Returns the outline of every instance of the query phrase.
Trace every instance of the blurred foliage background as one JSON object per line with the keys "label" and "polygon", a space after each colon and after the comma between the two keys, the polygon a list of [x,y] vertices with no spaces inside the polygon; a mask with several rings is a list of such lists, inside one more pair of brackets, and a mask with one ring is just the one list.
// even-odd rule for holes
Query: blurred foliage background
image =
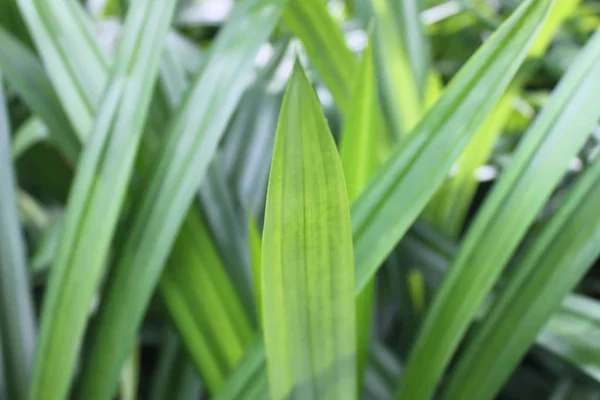
{"label": "blurred foliage background", "polygon": [[[522,1],[514,0],[327,0],[328,19],[321,21],[308,0],[291,0],[267,43],[262,43],[255,57],[244,60],[253,70],[233,113],[197,195],[184,228],[203,233],[190,245],[180,235],[175,245],[199,250],[200,264],[211,272],[189,272],[166,267],[137,333],[136,346],[120,372],[118,399],[256,398],[229,395],[222,388],[231,388],[231,373],[254,342],[259,324],[252,274],[263,219],[271,154],[284,90],[297,54],[314,84],[334,137],[341,138],[344,127],[343,104],[354,84],[354,65],[372,36],[380,104],[386,126],[378,142],[379,163],[388,157],[394,144],[414,128],[466,62]],[[377,273],[371,323],[365,327],[371,334],[362,390],[364,399],[392,399],[410,350],[434,294],[472,222],[492,189],[512,161],[515,150],[560,81],[600,24],[600,3],[596,0],[556,0],[555,22],[535,45],[490,120],[469,145],[471,157],[452,167],[448,178]],[[42,300],[56,253],[76,164],[56,139],[35,102],[57,96],[35,86],[49,64],[23,18],[17,0],[0,0],[0,61],[9,127],[19,218],[23,230],[36,318],[40,316]],[[536,340],[500,392],[499,399],[600,399],[600,263],[596,262],[539,333]],[[205,61],[237,2],[230,0],[181,0],[177,5],[166,41],[168,57],[164,56],[145,127],[158,133],[150,149],[160,149],[161,133],[169,122],[171,111]],[[105,53],[113,57],[127,10],[137,3],[123,0],[91,0],[73,4],[91,23],[91,37]],[[600,151],[600,129],[597,125],[519,246],[526,249],[546,223],[556,214],[559,205]],[[196,344],[175,304],[179,288],[173,292],[172,285],[182,281],[194,282],[202,288],[186,294],[189,308],[198,312],[197,324],[208,334],[202,340],[225,353],[191,350]],[[121,210],[112,247],[119,252],[141,193],[135,185],[145,185],[138,167]],[[69,51],[62,47],[62,57],[75,59],[74,76],[94,64],[75,46]],[[347,48],[327,48],[328,38],[342,34]],[[198,367],[204,358],[214,357],[214,369]],[[19,77],[34,87],[30,98],[22,92],[26,84],[16,81]],[[60,26],[49,22],[60,38]],[[136,167],[146,163],[138,153]],[[94,294],[93,315],[100,299]],[[176,255],[168,263],[178,264]],[[8,388],[4,380],[0,393]]]}

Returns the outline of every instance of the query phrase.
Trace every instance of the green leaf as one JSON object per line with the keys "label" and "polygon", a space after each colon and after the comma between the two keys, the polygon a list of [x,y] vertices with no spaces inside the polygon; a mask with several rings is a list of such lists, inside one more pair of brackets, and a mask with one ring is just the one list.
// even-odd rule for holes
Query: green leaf
{"label": "green leaf", "polygon": [[253,331],[247,315],[228,277],[210,237],[206,222],[196,213],[190,212],[176,241],[173,252],[160,280],[159,288],[162,298],[191,357],[202,376],[207,389],[211,392],[217,391],[230,370],[234,367],[243,354],[253,335]]}
{"label": "green leaf", "polygon": [[[84,141],[92,130],[94,123],[94,111],[103,96],[108,75],[106,70],[107,58],[96,43],[95,35],[91,21],[87,18],[82,18],[83,12],[79,3],[66,0],[60,0],[44,3],[34,0],[17,0],[18,6],[45,66],[54,87],[59,89],[57,93],[80,141]],[[77,79],[72,78],[75,70]],[[85,62],[86,68],[79,68]],[[77,57],[68,56],[77,53]]]}
{"label": "green leaf", "polygon": [[426,212],[429,219],[446,233],[454,237],[459,234],[478,185],[476,170],[487,161],[492,152],[494,144],[506,126],[520,91],[524,84],[538,69],[539,64],[535,60],[543,55],[564,20],[568,18],[580,0],[566,0],[558,3],[554,6],[529,51],[528,58],[530,62],[525,64],[514,79],[506,93],[465,150],[456,165],[453,175],[449,177],[432,200]]}
{"label": "green leaf", "polygon": [[[158,74],[160,56],[174,6],[170,1],[140,3],[128,16],[109,85],[103,98],[93,132],[80,162],[70,195],[56,261],[51,271],[49,286],[45,295],[39,341],[32,387],[32,398],[61,399],[67,395],[79,345],[84,332],[88,311],[108,254],[108,250],[124,198],[151,97],[154,80]],[[89,398],[95,398],[99,393],[90,393]]]}
{"label": "green leaf", "polygon": [[[182,93],[187,88],[187,82],[180,69],[172,61],[171,50],[164,55],[161,71],[161,84],[167,95],[168,104],[164,107],[174,107],[178,103]],[[167,268],[191,270],[190,274],[194,276],[206,274],[196,270],[210,267],[208,274],[221,276],[219,269],[223,269],[223,265],[218,260],[214,263],[197,263],[197,259],[202,259],[202,254],[198,255],[198,246],[193,245],[186,247],[184,240],[181,250],[176,243],[173,253],[177,254],[177,264],[172,264]],[[216,330],[211,322],[207,327],[201,324],[195,324],[189,325],[187,319],[179,320],[175,317],[197,310],[196,300],[192,302],[181,302],[176,304],[187,309],[174,311],[169,309],[177,327],[181,329],[188,329],[184,337],[202,336]],[[229,343],[225,341],[218,342],[220,347],[215,346],[209,350],[213,353],[205,358],[194,358],[195,365],[201,372],[211,367],[203,366],[204,362],[210,364],[212,357],[219,357],[227,349],[241,349],[237,351],[241,357],[243,344],[248,342],[247,335],[235,336],[236,341]],[[139,161],[149,160],[158,146],[157,134],[151,131],[148,135],[144,136],[144,147]],[[42,266],[53,258],[52,245],[57,235],[52,234],[42,247],[43,251],[36,256],[36,266]],[[204,221],[195,208],[189,217],[191,221],[189,225],[199,230],[191,229],[189,233],[192,237],[206,237],[206,223],[196,224],[192,222],[199,218]],[[240,304],[237,295],[231,290],[219,290],[218,291],[222,304]],[[173,290],[184,292],[194,293],[195,287],[194,282],[184,279],[177,280],[179,286]],[[93,95],[80,81],[80,90],[85,101],[89,104],[93,102]],[[77,81],[80,76],[76,72],[85,68],[88,62],[99,62],[99,60],[85,60],[87,63],[78,63],[73,66],[75,70],[72,79]],[[229,322],[243,327],[239,332],[245,332],[250,330],[248,318],[239,318],[236,323]],[[187,340],[186,345],[191,346],[190,354],[198,355],[198,350],[193,348],[195,341]],[[227,374],[228,368],[221,371],[217,382],[221,382]],[[87,43],[81,39],[76,45],[83,46],[95,46],[95,43]],[[212,249],[214,245],[207,239],[202,247]],[[225,365],[234,366],[235,360],[224,361]],[[166,123],[158,120],[161,125],[154,125],[158,129]],[[210,386],[211,390],[216,390],[219,386]],[[190,50],[186,48],[186,53],[190,55]],[[51,3],[55,6],[60,3]],[[242,344],[237,341],[242,339]],[[86,21],[80,21],[83,25]],[[91,108],[90,113],[95,112]],[[185,299],[191,299],[188,295]]]}
{"label": "green leaf", "polygon": [[0,68],[23,99],[50,130],[52,139],[57,143],[58,147],[69,161],[74,163],[81,148],[78,136],[73,130],[45,72],[36,58],[28,49],[0,27]]}
{"label": "green leaf", "polygon": [[[348,196],[351,201],[359,195],[379,166],[378,151],[381,139],[379,128],[378,99],[372,46],[369,44],[365,50],[361,61],[356,72],[356,84],[350,97],[340,145],[340,158],[343,166]],[[365,291],[356,300],[357,342],[357,374],[358,390],[360,394],[362,378],[367,358],[371,326],[371,315],[373,306],[375,284],[372,280]]]}
{"label": "green leaf", "polygon": [[[161,87],[166,95],[167,103],[159,113],[152,111],[152,116],[165,115],[165,111],[176,106],[187,87],[187,78],[172,57],[182,61],[184,68],[197,69],[199,59],[196,48],[178,36],[171,33],[168,37],[169,51],[165,52],[161,68]],[[193,227],[185,231],[193,238],[202,237],[206,239],[203,243],[202,250],[194,244],[186,245],[191,240],[181,240],[176,243],[172,253],[177,255],[177,263],[171,263],[166,267],[176,271],[180,269],[188,271],[191,276],[223,276],[223,264],[217,259],[213,262],[196,262],[205,259],[200,251],[211,251],[214,255],[214,243],[206,236],[207,227],[195,206],[190,213],[188,226]],[[98,57],[86,59],[71,58],[65,57],[65,52],[59,51],[60,58],[45,60],[50,70],[57,68],[72,71],[70,78],[77,83],[78,97],[67,97],[72,101],[80,102],[80,107],[84,107],[89,115],[95,115],[95,94],[83,80],[89,63],[95,63],[98,70],[103,73],[95,77],[104,82],[109,72],[103,59]],[[232,359],[218,361],[227,367],[221,370],[217,378],[209,381],[220,383],[208,386],[211,391],[215,391],[242,353],[244,346],[248,341],[248,337],[251,326],[247,317],[243,316],[232,322],[230,314],[221,314],[231,325],[240,327],[232,343],[222,340],[212,347],[206,357],[195,357],[193,360],[198,371],[210,370],[210,364],[231,349],[235,349],[237,356]],[[168,309],[175,324],[185,338],[193,338],[184,342],[193,356],[200,354],[195,345],[194,336],[203,337],[219,330],[220,319],[209,320],[209,325],[199,324],[197,317],[191,325],[186,316],[198,311],[197,303],[204,302],[195,296],[183,296],[187,301],[176,303],[177,309]],[[42,242],[34,260],[36,270],[45,267],[53,260],[59,231],[53,228]],[[143,147],[138,168],[148,164],[152,156],[160,146],[160,139],[155,131],[151,130],[143,138]],[[217,311],[229,307],[239,308],[239,298],[226,282],[216,288],[219,298]],[[89,53],[100,55],[100,50],[96,41],[89,41],[82,35],[70,37],[73,48],[90,47]],[[54,10],[50,15],[49,21],[38,16],[49,26],[60,25],[60,20],[54,17],[62,14],[61,7],[65,5],[59,0],[48,5]],[[177,279],[177,286],[172,290],[183,293],[195,293],[195,281],[186,279]],[[159,130],[166,125],[166,117],[151,119],[154,130]],[[75,12],[74,16],[79,25],[84,26],[88,23],[83,13]],[[61,125],[63,131],[72,131],[65,116]],[[52,89],[48,79],[40,68],[41,75]],[[58,85],[57,90],[61,91],[66,88]],[[76,143],[81,139],[74,135]],[[193,223],[200,218],[201,223]],[[58,104],[57,98],[52,104]],[[33,107],[34,111],[39,112],[37,108]],[[54,136],[54,130],[49,133]]]}
{"label": "green leaf", "polygon": [[341,166],[335,145],[317,97],[300,66],[297,63],[284,97],[278,124],[270,176],[263,236],[262,278],[264,330],[271,394],[276,399],[283,399],[289,396],[305,398],[353,398],[355,394],[355,313],[353,292],[352,243],[348,199]]}
{"label": "green leaf", "polygon": [[551,0],[530,0],[523,5],[484,45],[469,61],[453,80],[440,98],[410,135],[400,143],[390,158],[376,174],[361,196],[351,206],[355,248],[356,274],[356,291],[360,292],[427,203],[471,138],[475,134],[506,88],[523,60],[530,45],[550,6]]}
{"label": "green leaf", "polygon": [[[469,342],[452,376],[448,389],[449,399],[458,396],[473,396],[484,399],[492,397],[533,341],[537,332],[559,303],[580,279],[600,252],[600,199],[600,163],[596,162],[580,179],[576,186],[572,188],[560,209],[531,243],[526,252],[520,257],[518,265],[483,322]],[[584,143],[600,117],[600,111],[592,105],[600,87],[600,32],[589,43],[564,77],[513,160],[523,171],[508,170],[506,175],[514,180],[507,186],[505,177],[497,184],[509,192],[504,192],[502,201],[496,190],[488,202],[496,200],[495,206],[508,212],[510,204],[523,204],[526,198],[531,220],[543,204],[536,197],[548,197],[572,158]],[[512,226],[511,235],[524,230],[513,222]],[[500,243],[510,249],[517,245],[511,241]],[[477,376],[482,367],[486,372],[485,376]],[[537,190],[534,197],[529,191],[532,186]],[[530,146],[534,144],[540,147],[537,153]],[[499,254],[492,248],[488,247],[489,254]],[[545,136],[545,140],[540,145],[539,140]],[[498,235],[496,241],[503,237]]]}
{"label": "green leaf", "polygon": [[355,376],[356,372],[355,311],[353,288],[353,264],[351,231],[348,199],[341,164],[337,156],[337,150],[316,95],[300,65],[296,64],[284,97],[278,125],[268,188],[262,251],[263,325],[271,395],[274,399],[301,398],[356,398]]}
{"label": "green leaf", "polygon": [[[189,207],[204,176],[228,121],[251,75],[253,66],[248,60],[254,57],[277,23],[284,0],[249,0],[237,5],[225,26],[213,44],[203,68],[188,92],[180,108],[169,125],[166,142],[161,148],[156,161],[145,174],[143,187],[126,232],[120,253],[116,255],[114,268],[106,285],[103,298],[89,331],[88,350],[85,354],[81,374],[81,385],[77,397],[89,399],[91,394],[99,393],[102,398],[108,397],[115,387],[118,370],[134,341],[136,332]],[[104,351],[109,346],[112,352]]]}
{"label": "green leaf", "polygon": [[379,167],[378,150],[380,135],[377,116],[378,102],[376,82],[372,46],[368,45],[359,64],[355,78],[356,83],[353,89],[348,106],[348,115],[345,119],[340,148],[340,158],[344,169],[344,173],[349,199],[354,200],[362,191]]}
{"label": "green leaf", "polygon": [[[397,22],[388,0],[371,0],[376,22],[376,31],[377,51],[382,81],[382,94],[385,99],[390,123],[396,138],[406,135],[416,126],[423,112],[421,78],[420,74],[424,74],[427,70],[426,66],[420,65],[420,70],[413,69],[422,62],[410,57],[409,49],[414,50],[422,46],[414,46],[408,47],[410,38],[403,40],[398,31]],[[414,9],[411,16],[419,24],[418,12]],[[415,5],[413,0],[409,0],[403,3]],[[414,65],[410,63],[414,60]]]}
{"label": "green leaf", "polygon": [[[428,286],[435,290],[440,284],[450,265],[452,260],[457,252],[457,245],[453,242],[422,222],[418,222],[406,236],[400,244],[401,254],[412,262],[417,264],[427,281]],[[571,304],[586,304],[576,301],[577,295],[570,294],[563,302],[560,310],[553,314],[550,321],[539,334],[536,339],[536,344],[544,349],[552,352],[564,360],[570,360],[573,355],[572,349],[577,347],[580,342],[575,335],[568,334],[559,338],[556,343],[569,343],[565,345],[553,345],[552,339],[548,342],[545,338],[553,338],[557,333],[552,331],[551,321],[564,321],[562,315],[566,314],[573,315]],[[594,369],[580,363],[575,364],[582,372],[595,379]],[[581,308],[587,316],[594,319],[593,306]],[[587,354],[595,353],[594,346],[586,348]],[[488,311],[484,305],[482,315],[477,318],[484,318]],[[579,330],[581,325],[573,326],[573,331]],[[499,282],[499,286],[502,287],[503,282]],[[516,257],[517,261],[523,257]],[[514,265],[518,268],[522,267]]]}
{"label": "green leaf", "polygon": [[422,0],[391,0],[392,11],[396,18],[396,26],[399,32],[397,36],[401,38],[403,43],[403,49],[410,64],[416,85],[422,99],[431,73],[430,69],[429,40],[425,32],[421,17]]}
{"label": "green leaf", "polygon": [[[192,207],[172,251],[171,256],[159,284],[159,289],[169,313],[197,369],[203,377],[208,391],[213,393],[220,389],[223,381],[242,355],[251,338],[252,328],[247,309],[252,306],[251,298],[243,302],[232,283],[245,284],[244,279],[233,280],[232,277],[243,278],[243,254],[230,254],[240,249],[239,242],[229,240],[240,236],[238,231],[233,232],[237,217],[226,180],[222,175],[221,166],[217,159],[210,168],[200,195],[205,213],[200,213],[198,207]],[[169,96],[169,106],[174,109],[187,88],[187,82],[180,69],[171,63],[163,63],[162,83]],[[213,223],[212,235],[216,241],[211,238],[210,231],[204,215],[209,216]],[[198,292],[196,282],[208,283],[205,290]],[[222,249],[221,254],[231,255],[221,261],[216,249]],[[227,246],[234,246],[233,251]]]}
{"label": "green leaf", "polygon": [[26,399],[29,391],[29,380],[32,367],[36,336],[35,319],[32,298],[29,285],[25,245],[19,222],[16,195],[16,186],[12,162],[10,140],[10,128],[3,90],[2,76],[0,74],[0,294],[0,306],[1,368],[4,372],[7,398]]}
{"label": "green leaf", "polygon": [[356,65],[356,61],[354,56],[347,46],[342,31],[327,9],[326,2],[319,0],[289,0],[283,14],[284,21],[294,34],[300,38],[311,61],[324,83],[331,93],[335,101],[341,110],[345,109],[352,86],[352,81]]}
{"label": "green leaf", "polygon": [[[481,303],[538,213],[566,170],[571,159],[583,145],[598,118],[598,113],[588,103],[599,84],[586,76],[595,70],[598,57],[598,43],[596,39],[589,46],[587,51],[564,79],[553,97],[521,143],[509,167],[488,198],[469,231],[450,271],[437,294],[409,363],[401,393],[411,399],[427,387],[427,392],[433,391],[437,380]],[[413,381],[416,375],[420,377],[418,382]],[[468,268],[475,264],[478,268]]]}
{"label": "green leaf", "polygon": [[[543,229],[521,257],[513,274],[509,276],[507,284],[500,292],[495,303],[469,341],[448,383],[447,398],[453,398],[457,395],[472,396],[483,399],[493,398],[496,393],[534,341],[538,332],[553,312],[559,307],[561,299],[573,288],[600,254],[600,221],[598,217],[600,201],[600,166],[596,165],[584,175],[578,185],[570,191],[569,197],[558,212]],[[485,368],[491,375],[480,376],[479,367]],[[542,337],[549,338],[552,334],[544,330]]]}

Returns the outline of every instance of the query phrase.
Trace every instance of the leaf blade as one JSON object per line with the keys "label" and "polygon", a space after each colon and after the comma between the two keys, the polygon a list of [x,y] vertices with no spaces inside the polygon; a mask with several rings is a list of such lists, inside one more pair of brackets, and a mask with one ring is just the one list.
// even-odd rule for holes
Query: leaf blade
{"label": "leaf blade", "polygon": [[[506,286],[501,292],[492,309],[469,343],[449,383],[448,395],[475,393],[482,398],[491,397],[523,353],[554,308],[558,307],[560,301],[573,287],[595,258],[593,249],[597,240],[598,210],[593,207],[599,203],[595,190],[600,179],[600,169],[597,162],[586,171],[572,190],[565,202],[527,249],[517,270],[510,276]],[[552,112],[558,115],[551,124],[564,132],[549,132],[547,141],[555,140],[554,146],[559,146],[560,140],[583,144],[589,130],[593,128],[600,115],[593,107],[587,108],[585,104],[592,101],[600,87],[600,80],[596,78],[600,72],[600,34],[595,35],[562,80],[550,101],[538,119],[540,125]],[[551,160],[537,156],[537,168],[543,168],[543,161],[555,163],[569,161],[568,152],[566,158],[544,141],[539,151],[554,152]],[[473,372],[473,365],[483,366],[495,378],[473,379],[477,372]],[[545,175],[551,174],[552,169],[544,170]],[[570,150],[571,157],[578,150]]]}
{"label": "leaf blade", "polygon": [[304,398],[352,398],[356,397],[355,373],[354,298],[353,294],[352,247],[349,209],[347,195],[340,163],[336,155],[337,151],[316,95],[299,65],[296,66],[283,101],[277,132],[268,190],[262,253],[262,276],[264,331],[271,394],[275,400],[298,396]]}
{"label": "leaf blade", "polygon": [[419,214],[444,178],[453,163],[499,98],[515,73],[548,10],[550,0],[534,0],[526,3],[495,33],[458,74],[444,93],[411,134],[399,144],[396,150],[372,180],[363,193],[352,205],[352,216],[356,267],[356,291],[360,292],[382,262]]}
{"label": "leaf blade", "polygon": [[[246,60],[254,57],[277,23],[284,0],[249,0],[238,5],[211,49],[205,64],[171,123],[167,141],[163,147],[157,162],[147,175],[141,203],[134,213],[122,250],[117,257],[111,280],[106,285],[104,298],[92,323],[88,340],[90,350],[85,356],[79,396],[86,399],[88,391],[100,391],[107,397],[117,381],[114,372],[122,362],[135,338],[136,331],[152,294],[188,209],[204,176],[228,121],[249,79],[253,65]],[[114,348],[110,355],[101,350],[107,346]]]}
{"label": "leaf blade", "polygon": [[[157,75],[161,51],[174,7],[170,1],[154,2],[154,8],[146,3],[133,8],[127,19],[125,31],[120,43],[110,82],[102,102],[90,141],[86,147],[70,194],[57,257],[45,297],[32,388],[31,398],[60,399],[67,395],[75,366],[77,350],[83,336],[88,310],[103,267],[108,255],[108,250],[116,225],[140,139],[152,92],[153,82]],[[143,25],[146,16],[150,25]]]}
{"label": "leaf blade", "polygon": [[2,78],[0,74],[0,287],[1,291],[0,302],[1,359],[5,378],[6,394],[11,398],[26,398],[29,391],[29,380],[33,362],[36,332],[33,302],[30,291],[26,257],[25,245],[20,226],[17,207],[14,175],[10,145],[10,128],[2,86]]}

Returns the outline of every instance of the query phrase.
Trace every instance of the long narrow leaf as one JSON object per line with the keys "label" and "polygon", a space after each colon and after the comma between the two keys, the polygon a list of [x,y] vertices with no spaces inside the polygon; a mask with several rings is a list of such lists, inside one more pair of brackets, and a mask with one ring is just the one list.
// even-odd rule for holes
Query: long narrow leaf
{"label": "long narrow leaf", "polygon": [[[229,326],[235,326],[239,334],[222,336],[233,341],[219,340],[208,348],[208,354],[202,356],[197,346],[199,338],[218,332],[220,326],[225,323],[220,319],[207,318],[208,324],[198,323],[198,317],[191,320],[185,316],[198,312],[197,303],[204,303],[203,299],[187,295],[179,302],[167,302],[167,309],[183,338],[190,354],[194,356],[193,360],[197,370],[203,374],[212,369],[211,364],[217,362],[225,366],[212,378],[206,377],[209,391],[216,391],[230,369],[241,355],[245,345],[249,339],[250,324],[246,316],[240,314],[234,323],[231,319],[234,314],[222,312],[221,317],[225,318]],[[71,107],[73,102],[80,102],[79,107],[84,108],[89,115],[95,115],[96,94],[84,80],[89,63],[93,63],[99,72],[95,78],[104,82],[109,72],[97,43],[82,35],[70,37],[70,41],[62,44],[67,51],[58,51],[59,58],[46,57],[44,61],[50,71],[64,69],[71,72],[70,78],[77,84],[78,97],[60,96],[63,100],[68,99],[67,107]],[[214,245],[206,235],[207,227],[197,208],[193,207],[188,218],[186,233],[193,238],[203,237],[202,248],[187,240],[178,240],[173,249],[173,255],[167,267],[175,277],[182,271],[191,276],[208,276],[210,282],[215,282],[215,277],[223,277],[223,264],[215,257],[209,259],[215,261],[206,263],[205,253],[215,254]],[[176,106],[187,86],[187,81],[183,73],[172,61],[172,49],[164,53],[161,71],[161,87],[166,95],[165,110]],[[220,279],[220,285],[216,287],[219,299],[212,311],[230,308],[239,309],[240,300],[225,279]],[[152,130],[144,136],[140,160],[145,166],[159,147],[160,140],[156,132]],[[194,279],[177,279],[175,285],[160,285],[164,297],[172,298],[170,292],[194,294],[196,291]],[[55,16],[61,15],[63,4],[60,0],[49,4],[53,12],[46,14],[34,9],[38,18],[48,26],[61,23]],[[75,49],[79,47],[91,47],[87,53],[98,56],[83,60],[76,57],[69,58],[67,54],[76,50],[69,51],[69,45]],[[37,261],[38,267],[48,264],[53,258],[52,246],[44,245]],[[35,90],[37,79],[41,79],[52,90],[48,79],[40,68],[40,76],[34,80],[22,79],[26,82],[34,83],[32,90]],[[58,126],[57,132],[72,132],[66,116]],[[153,118],[153,128],[159,130],[166,125],[165,117]],[[78,25],[85,26],[88,22],[82,12],[75,12],[74,16]],[[34,96],[24,98],[36,113],[40,113],[40,108],[36,103],[28,100]],[[61,107],[56,98],[54,102],[48,100],[48,105]],[[234,348],[236,356],[222,359]],[[73,134],[76,142],[82,141],[83,133],[78,136]],[[194,54],[186,43],[185,54]],[[69,88],[57,85],[56,90],[60,92]],[[49,240],[45,244],[53,244],[56,240]],[[50,131],[51,136],[55,137],[55,131]],[[164,109],[158,114],[165,115]],[[15,72],[22,74],[22,69]],[[52,239],[58,235],[51,235]],[[55,53],[45,52],[51,55]]]}
{"label": "long narrow leaf", "polygon": [[[54,87],[61,87],[57,93],[65,107],[65,111],[81,141],[86,139],[93,126],[94,116],[93,111],[102,98],[108,76],[106,69],[107,60],[100,48],[96,45],[91,23],[88,19],[81,18],[82,11],[76,2],[65,0],[60,0],[44,3],[34,0],[17,0],[18,6],[31,34],[37,49],[43,60]],[[77,67],[83,60],[87,61],[85,70]],[[78,79],[71,78],[75,70]]]}
{"label": "long narrow leaf", "polygon": [[[340,157],[344,171],[346,184],[350,201],[354,200],[361,192],[379,166],[378,152],[380,141],[382,137],[379,127],[377,85],[375,75],[375,66],[371,43],[365,50],[356,73],[356,85],[350,96],[347,115],[344,125],[340,147]],[[367,357],[371,326],[371,316],[374,298],[374,281],[371,281],[365,291],[356,300],[357,360],[357,379],[359,393]]]}
{"label": "long narrow leaf", "polygon": [[178,250],[172,254],[160,280],[160,293],[180,335],[203,378],[206,386],[211,392],[217,391],[230,370],[235,366],[253,336],[252,328],[248,317],[229,280],[210,237],[206,223],[194,213],[190,211],[174,247]]}
{"label": "long narrow leaf", "polygon": [[[600,223],[596,217],[600,211],[597,190],[600,173],[600,163],[596,163],[580,180],[577,186],[570,191],[569,197],[559,211],[531,245],[530,251],[525,254],[516,271],[509,279],[506,288],[502,291],[493,308],[467,346],[449,384],[448,396],[474,396],[480,398],[491,397],[533,340],[544,322],[563,297],[577,282],[597,255],[594,249],[600,249],[596,232]],[[582,144],[600,116],[600,111],[591,104],[600,89],[600,34],[596,34],[565,76],[553,97],[554,103],[550,103],[539,119],[548,118],[560,131],[554,133],[557,147],[562,134],[562,140]],[[558,163],[558,151],[553,151],[548,163]],[[535,168],[547,177],[550,169],[539,170],[543,165],[541,159]],[[486,370],[486,377],[473,377],[482,368]],[[573,156],[576,147],[563,157]],[[563,169],[566,165],[570,158],[563,158]],[[542,301],[541,296],[549,296]]]}
{"label": "long narrow leaf", "polygon": [[337,156],[337,150],[318,100],[317,96],[300,66],[296,64],[283,101],[277,132],[268,189],[262,255],[262,276],[264,331],[271,396],[275,399],[300,398],[356,398],[355,376],[356,372],[355,312],[353,289],[353,264],[349,204],[341,164]]}
{"label": "long narrow leaf", "polygon": [[[156,163],[148,173],[144,192],[132,218],[132,223],[110,279],[107,283],[104,297],[90,331],[89,350],[86,354],[78,397],[85,398],[97,393],[102,397],[110,396],[116,382],[116,373],[134,341],[136,331],[188,209],[203,178],[226,125],[250,77],[253,65],[246,60],[254,57],[277,23],[284,0],[249,0],[238,5],[214,44],[203,68],[170,126],[167,141]],[[112,352],[103,351],[108,345]]]}
{"label": "long narrow leaf", "polygon": [[352,215],[355,249],[357,293],[361,290],[418,215],[444,178],[453,163],[460,154],[498,100],[526,55],[527,50],[550,7],[551,0],[530,0],[523,4],[471,59],[454,79],[441,97],[410,135],[398,145],[398,149],[393,153],[362,194],[352,205]]}
{"label": "long narrow leaf", "polygon": [[382,79],[382,94],[385,99],[392,128],[397,138],[410,132],[420,119],[423,109],[421,95],[419,88],[420,84],[418,74],[424,74],[424,70],[418,71],[414,70],[408,53],[407,44],[398,33],[390,2],[386,0],[371,0],[372,5],[377,23],[376,27],[377,37],[377,50]]}
{"label": "long narrow leaf", "polygon": [[29,391],[29,382],[33,361],[36,332],[33,305],[29,284],[25,245],[19,221],[16,197],[16,188],[10,146],[10,126],[4,98],[2,79],[0,74],[0,314],[1,360],[5,378],[5,382],[8,398],[25,399]]}
{"label": "long narrow leaf", "polygon": [[[429,287],[435,290],[441,283],[451,264],[452,260],[457,252],[457,245],[446,237],[423,223],[415,224],[412,231],[408,233],[400,245],[403,257],[418,265],[426,280]],[[594,319],[594,307],[582,307],[589,303],[577,301],[577,295],[571,294],[563,302],[560,308],[551,318],[547,325],[536,338],[536,344],[545,350],[553,353],[565,361],[578,356],[577,352],[573,352],[569,344],[577,340],[574,335],[572,340],[566,335],[561,335],[560,329],[551,329],[556,327],[560,327],[563,321],[575,312],[574,305],[582,304],[581,312],[587,315],[589,319]],[[582,372],[593,379],[600,380],[600,376],[591,365],[587,365],[577,361],[576,366],[580,367]],[[593,345],[589,350],[590,354],[595,352]],[[573,331],[579,330],[579,327],[573,326]],[[562,346],[554,345],[561,342],[566,345]],[[482,314],[483,319],[489,310]],[[556,338],[556,342],[552,342],[552,338]],[[571,346],[576,348],[576,343]],[[517,256],[516,260],[521,259]]]}
{"label": "long narrow leaf", "polygon": [[494,110],[488,117],[477,134],[467,147],[457,163],[453,174],[440,188],[427,210],[429,219],[442,229],[448,234],[455,236],[459,234],[478,184],[476,173],[477,168],[484,164],[490,156],[495,142],[506,126],[520,90],[528,78],[536,71],[539,64],[536,59],[541,58],[555,35],[562,22],[572,14],[580,0],[563,0],[554,6],[531,47],[528,56],[528,61],[516,76],[505,94]]}
{"label": "long narrow leaf", "polygon": [[[222,276],[223,266],[217,258],[212,258],[213,262],[205,262],[206,258],[199,251],[205,253],[212,249],[213,245],[206,236],[207,227],[202,218],[194,207],[188,218],[191,229],[184,230],[192,238],[204,237],[202,249],[187,240],[183,240],[176,242],[173,252],[176,256],[176,262],[170,262],[169,268],[177,277],[177,271],[185,271],[192,276],[207,274],[211,276]],[[242,332],[248,332],[250,326],[246,317],[240,315],[235,324],[240,335],[222,337],[235,339],[233,343],[226,340],[218,341],[216,345],[210,347],[210,356],[193,358],[197,369],[201,371],[210,370],[209,363],[225,354],[224,349],[237,349],[238,356],[231,359],[220,361],[227,367],[219,371],[220,378],[208,380],[210,390],[217,390],[221,381],[239,356],[249,337]],[[215,332],[216,327],[223,323],[213,318],[208,325],[196,324],[188,325],[184,317],[185,313],[196,309],[196,297],[185,296],[186,301],[180,302],[167,302],[167,307],[174,320],[175,324],[182,333],[191,354],[196,355],[200,354],[195,346],[195,335],[201,337],[207,334],[206,330]],[[174,107],[186,87],[185,77],[181,77],[181,71],[172,69],[173,64],[164,61],[169,58],[169,54],[164,54],[161,73],[163,86],[170,102],[166,107]],[[213,310],[221,309],[225,303],[232,307],[240,303],[235,293],[229,289],[226,281],[220,280],[221,284],[217,290],[220,298],[219,306]],[[169,285],[160,285],[164,296],[170,298],[168,291],[195,293],[194,279],[177,279],[177,286]],[[153,131],[144,137],[144,151],[140,160],[145,160],[156,151],[157,141]],[[85,99],[90,103],[93,98],[93,93],[80,86]],[[85,64],[78,63],[76,71],[85,68]],[[77,45],[94,45],[83,41]],[[157,120],[162,123],[154,127],[164,126],[164,121]],[[77,79],[78,75],[74,74],[72,79]],[[228,318],[230,314],[220,314]],[[87,64],[95,60],[86,60]],[[197,220],[202,223],[192,223]],[[211,283],[216,280],[211,278]]]}
{"label": "long narrow leaf", "polygon": [[75,365],[77,350],[82,338],[88,310],[105,262],[131,172],[152,92],[153,81],[157,75],[162,47],[159,43],[164,42],[174,6],[169,0],[151,4],[147,2],[135,7],[129,15],[119,47],[110,83],[104,96],[91,139],[84,152],[69,200],[56,262],[52,269],[48,290],[45,296],[39,344],[33,381],[32,398],[61,399],[66,396]]}
{"label": "long narrow leaf", "polygon": [[[407,369],[407,377],[400,392],[411,399],[427,387],[426,394],[433,392],[437,380],[484,297],[490,289],[528,228],[566,170],[569,162],[586,140],[598,117],[598,112],[587,103],[597,88],[597,82],[589,81],[581,86],[584,78],[592,69],[597,60],[596,44],[592,43],[589,51],[563,80],[550,102],[530,130],[519,148],[511,165],[493,191],[472,226],[451,269],[437,295]],[[419,382],[411,381],[417,373],[420,378]],[[478,265],[475,269],[470,265]]]}

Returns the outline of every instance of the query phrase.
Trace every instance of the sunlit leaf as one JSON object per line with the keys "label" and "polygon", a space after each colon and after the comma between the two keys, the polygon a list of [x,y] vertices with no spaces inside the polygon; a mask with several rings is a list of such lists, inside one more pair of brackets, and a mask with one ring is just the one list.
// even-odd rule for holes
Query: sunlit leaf
{"label": "sunlit leaf", "polygon": [[355,312],[352,245],[349,205],[341,164],[337,156],[337,150],[315,92],[298,63],[290,80],[282,106],[277,132],[268,190],[262,252],[263,325],[266,348],[270,391],[273,399],[300,398],[354,398],[356,394],[355,376],[356,372]]}

